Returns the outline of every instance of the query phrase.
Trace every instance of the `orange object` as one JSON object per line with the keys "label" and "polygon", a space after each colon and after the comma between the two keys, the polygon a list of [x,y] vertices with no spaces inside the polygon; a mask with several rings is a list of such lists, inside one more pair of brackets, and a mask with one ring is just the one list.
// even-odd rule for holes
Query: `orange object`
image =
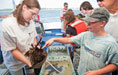
{"label": "orange object", "polygon": [[[86,23],[80,20],[77,20],[73,23],[67,24],[75,28],[77,33],[78,34],[79,34],[86,31],[87,29]],[[71,43],[75,48],[76,46],[76,44],[72,43]],[[75,35],[70,35],[70,37],[73,37]]]}

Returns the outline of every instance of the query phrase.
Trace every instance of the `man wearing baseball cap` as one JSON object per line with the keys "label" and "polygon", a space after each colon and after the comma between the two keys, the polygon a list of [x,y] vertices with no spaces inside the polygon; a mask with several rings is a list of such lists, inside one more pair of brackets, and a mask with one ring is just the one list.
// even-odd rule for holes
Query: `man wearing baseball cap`
{"label": "man wearing baseball cap", "polygon": [[54,42],[59,42],[65,44],[70,43],[74,43],[78,46],[81,46],[80,55],[80,60],[77,72],[78,72],[79,75],[110,75],[110,73],[116,70],[118,65],[118,52],[117,48],[118,50],[118,45],[114,38],[106,32],[105,33],[104,27],[108,21],[109,19],[109,12],[104,8],[96,8],[91,16],[84,18],[83,20],[88,23],[88,31],[86,32],[84,32],[76,36],[69,38],[53,38],[47,41],[45,45],[44,46],[44,47],[49,46]]}

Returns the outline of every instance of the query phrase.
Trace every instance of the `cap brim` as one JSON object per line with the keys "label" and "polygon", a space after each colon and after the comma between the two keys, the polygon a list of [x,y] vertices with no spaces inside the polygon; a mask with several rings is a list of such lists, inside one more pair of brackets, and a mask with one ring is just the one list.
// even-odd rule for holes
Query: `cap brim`
{"label": "cap brim", "polygon": [[87,23],[91,22],[92,21],[98,21],[100,20],[90,17],[85,17],[87,18],[83,18],[81,19]]}

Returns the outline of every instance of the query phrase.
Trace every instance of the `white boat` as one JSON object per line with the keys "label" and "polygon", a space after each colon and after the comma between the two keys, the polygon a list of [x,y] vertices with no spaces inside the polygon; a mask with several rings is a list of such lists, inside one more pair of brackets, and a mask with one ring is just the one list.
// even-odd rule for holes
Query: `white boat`
{"label": "white boat", "polygon": [[45,30],[54,29],[61,29],[61,22],[53,22],[51,23],[44,23],[43,26],[44,24],[44,28]]}

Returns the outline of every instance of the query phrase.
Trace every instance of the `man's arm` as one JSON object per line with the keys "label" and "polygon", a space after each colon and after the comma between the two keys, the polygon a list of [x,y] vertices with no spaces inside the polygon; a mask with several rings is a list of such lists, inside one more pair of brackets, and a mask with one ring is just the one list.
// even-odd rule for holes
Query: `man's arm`
{"label": "man's arm", "polygon": [[112,72],[118,69],[118,67],[117,66],[113,64],[111,64],[107,65],[107,66],[103,68],[98,70],[90,71],[86,72],[85,75],[101,75]]}
{"label": "man's arm", "polygon": [[44,47],[48,47],[48,46],[52,45],[53,42],[57,42],[65,44],[70,43],[72,43],[72,40],[69,38],[53,38],[49,40],[48,40],[44,46],[43,45],[43,49]]}

